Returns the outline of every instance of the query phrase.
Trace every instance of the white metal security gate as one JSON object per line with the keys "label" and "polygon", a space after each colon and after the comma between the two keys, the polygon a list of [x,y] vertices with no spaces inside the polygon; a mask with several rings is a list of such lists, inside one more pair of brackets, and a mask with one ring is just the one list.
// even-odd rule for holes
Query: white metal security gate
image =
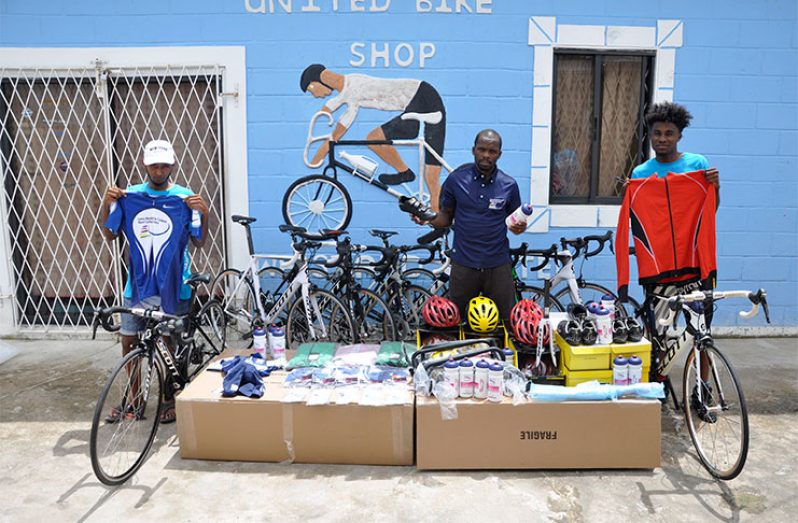
{"label": "white metal security gate", "polygon": [[179,166],[173,179],[205,197],[211,209],[209,238],[202,250],[192,250],[193,270],[214,273],[225,265],[225,244],[221,119],[222,73],[220,66],[114,68],[112,64],[97,61],[94,67],[71,69],[0,69],[0,164],[3,184],[2,213],[8,224],[6,251],[12,256],[15,321],[19,328],[46,326],[67,330],[90,323],[93,307],[111,305],[120,297],[126,272],[123,242],[111,244],[105,241],[97,222],[101,200],[108,185],[122,187],[147,181],[140,159],[142,145],[152,139],[169,139],[175,146]]}

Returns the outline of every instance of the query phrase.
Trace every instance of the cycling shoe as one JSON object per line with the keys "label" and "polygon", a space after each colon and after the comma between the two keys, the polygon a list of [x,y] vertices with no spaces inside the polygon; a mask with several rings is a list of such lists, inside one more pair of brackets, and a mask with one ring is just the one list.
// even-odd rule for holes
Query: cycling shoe
{"label": "cycling shoe", "polygon": [[411,214],[426,222],[433,220],[438,215],[431,208],[424,204],[414,197],[401,196],[399,199],[399,208],[403,211]]}

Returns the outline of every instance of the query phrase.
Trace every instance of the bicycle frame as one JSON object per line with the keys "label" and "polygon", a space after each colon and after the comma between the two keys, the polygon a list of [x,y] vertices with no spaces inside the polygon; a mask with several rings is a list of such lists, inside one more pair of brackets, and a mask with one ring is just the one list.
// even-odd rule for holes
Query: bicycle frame
{"label": "bicycle frame", "polygon": [[[308,157],[310,146],[317,141],[328,142],[329,146],[327,164],[322,171],[323,175],[338,180],[337,170],[340,169],[351,174],[355,177],[397,198],[408,195],[416,197],[420,201],[427,203],[429,199],[425,192],[424,171],[425,152],[433,156],[450,173],[454,169],[423,139],[424,129],[424,123],[420,122],[419,132],[420,138],[412,139],[380,140],[345,140],[333,141],[332,133],[316,136],[312,134],[318,118],[323,115],[327,117],[329,126],[333,125],[334,120],[331,114],[320,110],[312,116],[310,123],[303,158],[305,165],[314,169],[322,166],[323,160],[315,164],[311,163]],[[418,190],[414,192],[407,189],[406,194],[398,191],[376,179],[374,173],[369,174],[336,159],[335,154],[335,148],[343,146],[369,146],[372,145],[388,145],[413,146],[417,148],[419,161],[418,170]],[[401,185],[406,187],[406,183]]]}

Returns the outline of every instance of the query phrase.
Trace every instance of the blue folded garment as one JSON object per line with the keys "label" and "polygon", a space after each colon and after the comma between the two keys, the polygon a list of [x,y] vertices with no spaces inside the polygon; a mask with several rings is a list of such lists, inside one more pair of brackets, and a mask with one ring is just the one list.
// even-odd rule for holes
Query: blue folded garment
{"label": "blue folded garment", "polygon": [[261,377],[270,375],[271,372],[279,368],[275,366],[268,367],[260,370],[251,362],[251,358],[243,358],[239,355],[222,361],[222,371],[224,376],[222,396],[227,397],[231,397],[240,394],[249,397],[261,398],[264,393],[264,385]]}

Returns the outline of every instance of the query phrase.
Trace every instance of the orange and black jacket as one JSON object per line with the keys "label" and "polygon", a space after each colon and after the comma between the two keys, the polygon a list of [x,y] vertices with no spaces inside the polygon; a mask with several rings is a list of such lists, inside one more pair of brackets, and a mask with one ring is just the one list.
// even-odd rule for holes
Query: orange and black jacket
{"label": "orange and black jacket", "polygon": [[664,177],[653,176],[629,180],[620,212],[616,234],[618,248],[616,252],[619,297],[623,300],[628,296],[629,268],[629,251],[621,247],[629,244],[628,236],[631,223],[638,269],[639,281],[641,285],[701,279],[704,288],[713,288],[716,275],[715,219],[716,197],[714,186],[706,181],[703,170],[679,174],[669,173]]}

